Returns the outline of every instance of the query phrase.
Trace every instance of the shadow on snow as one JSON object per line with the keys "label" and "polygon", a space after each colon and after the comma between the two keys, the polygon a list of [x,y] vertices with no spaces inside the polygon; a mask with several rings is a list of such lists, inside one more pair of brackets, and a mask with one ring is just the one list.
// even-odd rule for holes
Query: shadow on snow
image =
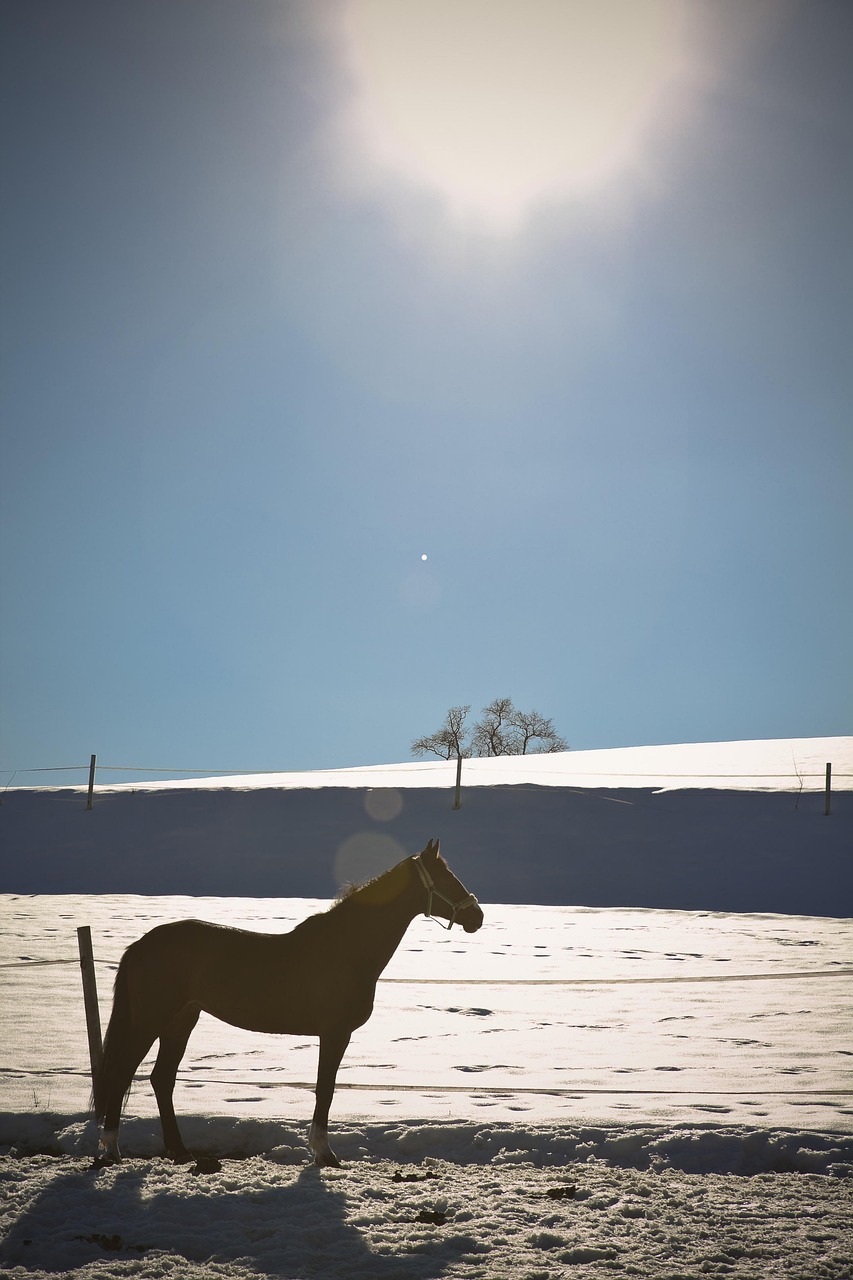
{"label": "shadow on snow", "polygon": [[[362,1231],[347,1220],[346,1174],[328,1174],[312,1166],[296,1173],[264,1161],[255,1183],[249,1166],[254,1161],[225,1164],[220,1175],[194,1177],[189,1166],[176,1167],[161,1161],[135,1161],[98,1173],[80,1169],[59,1172],[17,1221],[0,1247],[0,1263],[47,1271],[67,1271],[110,1256],[125,1263],[155,1253],[176,1256],[197,1264],[244,1262],[254,1272],[279,1277],[346,1276],[348,1280],[415,1280],[438,1277],[464,1254],[479,1252],[472,1237],[412,1225],[411,1246],[402,1254],[375,1253]],[[390,1194],[387,1201],[377,1200],[377,1219],[401,1220]]]}

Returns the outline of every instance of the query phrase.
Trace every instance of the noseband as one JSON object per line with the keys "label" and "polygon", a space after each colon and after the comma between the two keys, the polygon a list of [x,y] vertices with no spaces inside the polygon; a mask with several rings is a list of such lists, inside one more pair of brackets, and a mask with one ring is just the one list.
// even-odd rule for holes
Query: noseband
{"label": "noseband", "polygon": [[[461,900],[454,902],[438,890],[432,878],[421,860],[420,855],[415,855],[412,860],[417,870],[423,885],[427,891],[427,902],[424,911],[424,915],[435,920],[449,931],[455,922],[458,914],[469,907],[479,905],[478,900],[473,894],[469,893]],[[434,898],[438,899],[447,905],[451,912],[447,925],[443,925],[443,918],[434,916],[432,908]]]}

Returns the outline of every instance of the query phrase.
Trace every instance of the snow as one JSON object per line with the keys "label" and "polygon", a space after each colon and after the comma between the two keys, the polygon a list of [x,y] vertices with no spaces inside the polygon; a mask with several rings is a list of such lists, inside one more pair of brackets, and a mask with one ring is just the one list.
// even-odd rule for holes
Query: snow
{"label": "snow", "polygon": [[339,1172],[281,1165],[271,1156],[224,1162],[221,1172],[194,1176],[192,1170],[141,1159],[93,1174],[80,1162],[39,1158],[10,1164],[6,1214],[14,1223],[1,1253],[8,1277],[21,1280],[60,1274],[77,1277],[184,1277],[220,1280],[261,1276],[406,1280],[462,1277],[489,1280],[552,1280],[556,1277],[610,1275],[663,1279],[714,1276],[839,1280],[850,1275],[853,1182],[808,1174],[766,1174],[744,1179],[723,1175],[684,1176],[662,1166],[651,1173],[615,1166],[593,1155],[568,1168],[543,1166],[533,1160],[481,1164],[470,1159],[470,1146],[458,1161],[429,1156],[417,1167],[394,1153],[390,1159],[359,1158]]}
{"label": "snow", "polygon": [[[488,904],[484,930],[471,937],[418,916],[382,977],[373,1019],[354,1036],[340,1072],[335,1116],[376,1122],[399,1112],[446,1120],[460,1111],[505,1122],[702,1123],[710,1118],[750,1125],[853,1127],[853,1074],[841,1028],[849,1024],[853,970],[853,922],[829,919],[633,910],[599,910]],[[266,931],[283,931],[329,903],[303,900],[44,896],[2,899],[0,962],[3,966],[2,1023],[8,1030],[2,1056],[6,1108],[26,1113],[37,1095],[40,1109],[72,1114],[85,1105],[87,1048],[77,963],[76,926],[91,926],[105,1023],[115,965],[129,942],[157,924],[190,916]],[[178,1110],[267,1120],[306,1115],[316,1064],[316,1041],[246,1032],[204,1016],[191,1040],[191,1054],[179,1079]],[[142,1116],[157,1115],[148,1085],[133,1093],[131,1111]],[[44,1038],[44,1024],[65,1028],[61,1041]],[[22,958],[72,963],[19,964]]]}
{"label": "snow", "polygon": [[[823,791],[826,763],[832,762],[834,790],[853,790],[853,737],[833,737],[680,744],[558,752],[542,755],[468,759],[463,762],[464,786],[513,786],[532,783],[538,786],[604,788],[653,787],[657,789],[709,788],[756,791],[797,791],[802,781],[806,789]],[[456,762],[431,759],[426,761],[295,772],[271,772],[179,780],[97,784],[97,792],[239,788],[396,788],[431,787],[455,784]],[[84,792],[87,786],[72,788]]]}
{"label": "snow", "polygon": [[[0,895],[0,1082],[1,1265],[3,1278],[224,1277],[472,1277],[536,1280],[609,1274],[667,1279],[719,1276],[850,1280],[853,1251],[853,984],[853,921],[837,915],[484,901],[485,926],[473,937],[416,918],[380,984],[373,1018],[355,1035],[341,1070],[329,1131],[344,1168],[320,1171],[309,1164],[305,1143],[316,1063],[316,1042],[246,1033],[203,1016],[179,1074],[175,1103],[187,1144],[221,1165],[172,1166],[160,1158],[159,1125],[145,1065],[130,1097],[121,1136],[125,1160],[114,1168],[91,1168],[97,1133],[87,1115],[88,1055],[77,954],[76,926],[92,929],[103,1023],[108,1017],[112,974],[127,943],[158,922],[191,916],[281,931],[329,902],[329,897],[65,893]],[[706,767],[770,779],[775,767],[757,743],[755,753],[711,758]],[[172,829],[176,848],[204,818],[204,787],[178,787],[185,809]],[[844,825],[843,755],[835,751],[832,770],[842,799],[830,820],[807,815],[807,833]],[[70,883],[76,871],[79,828],[53,830]],[[453,837],[443,851],[469,888],[480,894],[479,882]],[[126,838],[109,852],[115,866],[140,857],[139,842]],[[664,888],[672,849],[662,847],[662,870],[646,867],[655,892]],[[804,815],[788,787],[780,814],[796,825]],[[253,890],[253,863],[239,855],[248,894]],[[685,803],[701,803],[691,781]],[[7,792],[4,820],[18,796]]]}
{"label": "snow", "polygon": [[477,1164],[466,1151],[461,1162],[429,1156],[420,1166],[362,1158],[338,1172],[283,1166],[268,1156],[225,1162],[221,1172],[196,1176],[188,1169],[140,1159],[92,1175],[79,1163],[41,1158],[11,1164],[6,1211],[15,1223],[3,1248],[7,1276],[20,1280],[59,1273],[77,1277],[188,1277],[209,1280],[253,1276],[387,1278],[482,1277],[489,1280],[545,1280],[563,1276],[628,1275],[673,1280],[678,1276],[797,1277],[808,1280],[849,1277],[853,1182],[806,1174],[772,1174],[743,1179],[722,1175],[684,1176],[666,1168],[645,1172],[613,1166],[593,1155],[571,1168],[545,1168],[534,1162]]}

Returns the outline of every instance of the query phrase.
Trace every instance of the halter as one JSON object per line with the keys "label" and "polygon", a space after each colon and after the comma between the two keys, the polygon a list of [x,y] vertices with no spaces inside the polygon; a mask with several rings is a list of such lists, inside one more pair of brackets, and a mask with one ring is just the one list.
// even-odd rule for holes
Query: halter
{"label": "halter", "polygon": [[[436,888],[434,881],[421,861],[421,855],[415,855],[412,860],[417,870],[423,885],[427,891],[428,897],[424,913],[426,917],[433,919],[448,931],[452,928],[458,914],[470,906],[479,906],[478,900],[473,894],[469,893],[461,900],[454,902]],[[451,913],[448,924],[444,925],[441,917],[433,916],[432,907],[434,897],[442,900],[449,908]]]}

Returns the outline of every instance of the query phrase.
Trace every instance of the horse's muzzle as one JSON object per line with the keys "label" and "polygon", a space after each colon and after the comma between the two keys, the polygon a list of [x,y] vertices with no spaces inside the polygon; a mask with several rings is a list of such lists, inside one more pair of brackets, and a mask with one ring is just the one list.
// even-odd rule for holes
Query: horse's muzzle
{"label": "horse's muzzle", "polygon": [[466,933],[473,933],[479,930],[483,924],[484,920],[484,916],[482,910],[479,905],[472,905],[461,912],[457,918],[457,922],[461,924]]}

